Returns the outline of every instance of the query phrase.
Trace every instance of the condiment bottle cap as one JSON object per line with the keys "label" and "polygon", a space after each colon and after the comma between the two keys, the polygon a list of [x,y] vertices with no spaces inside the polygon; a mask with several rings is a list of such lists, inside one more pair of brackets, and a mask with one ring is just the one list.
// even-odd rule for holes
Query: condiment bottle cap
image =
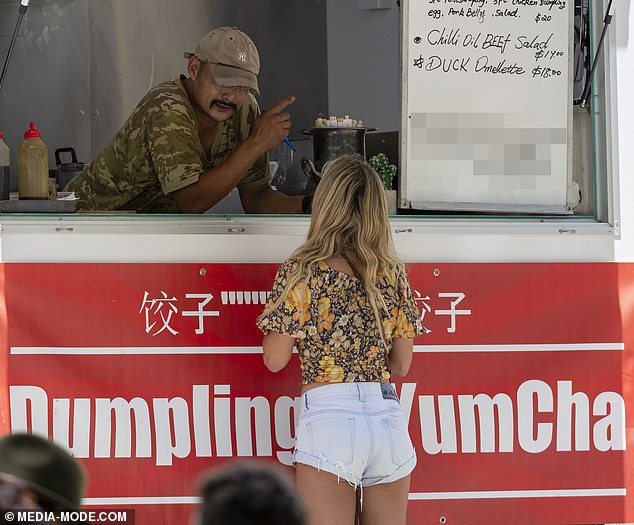
{"label": "condiment bottle cap", "polygon": [[30,120],[30,128],[25,131],[24,136],[25,139],[30,138],[39,138],[40,136],[40,131],[34,127],[34,122]]}

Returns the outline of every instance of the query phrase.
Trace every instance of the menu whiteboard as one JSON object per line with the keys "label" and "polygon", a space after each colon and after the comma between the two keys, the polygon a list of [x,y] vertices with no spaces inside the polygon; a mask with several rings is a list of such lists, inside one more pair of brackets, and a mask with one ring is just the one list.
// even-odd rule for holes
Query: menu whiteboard
{"label": "menu whiteboard", "polygon": [[464,210],[566,214],[571,213],[566,204],[567,185],[571,177],[572,111],[572,34],[574,7],[572,0],[404,0],[403,5],[403,85],[400,194],[401,206],[417,209]]}

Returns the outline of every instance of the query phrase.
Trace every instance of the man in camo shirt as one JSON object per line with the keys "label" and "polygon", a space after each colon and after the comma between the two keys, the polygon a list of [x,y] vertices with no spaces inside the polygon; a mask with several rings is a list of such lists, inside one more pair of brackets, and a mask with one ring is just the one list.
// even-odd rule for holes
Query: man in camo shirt
{"label": "man in camo shirt", "polygon": [[222,27],[211,31],[199,43],[193,53],[186,53],[188,77],[181,75],[178,79],[158,84],[146,94],[117,134],[86,170],[67,185],[65,191],[72,191],[82,200],[82,208],[92,210],[133,210],[139,213],[203,213],[237,187],[244,210],[248,213],[299,213],[307,211],[307,200],[302,196],[288,196],[272,189],[269,184],[271,178],[267,152],[288,136],[291,125],[290,116],[283,110],[294,101],[294,96],[283,99],[261,114],[254,94],[259,94],[257,76],[260,67],[259,56],[255,45],[247,35],[235,28]]}

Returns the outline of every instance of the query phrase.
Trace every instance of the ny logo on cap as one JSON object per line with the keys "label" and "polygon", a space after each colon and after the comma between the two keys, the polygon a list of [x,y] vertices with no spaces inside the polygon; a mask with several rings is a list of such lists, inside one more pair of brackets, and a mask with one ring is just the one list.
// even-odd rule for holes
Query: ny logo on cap
{"label": "ny logo on cap", "polygon": [[238,55],[239,62],[240,61],[246,63],[247,59],[246,54],[245,52],[240,52]]}

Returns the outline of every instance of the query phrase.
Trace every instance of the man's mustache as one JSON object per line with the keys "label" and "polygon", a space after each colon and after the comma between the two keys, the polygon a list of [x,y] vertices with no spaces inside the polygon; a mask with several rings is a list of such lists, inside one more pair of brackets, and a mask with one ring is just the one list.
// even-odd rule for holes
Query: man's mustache
{"label": "man's mustache", "polygon": [[233,103],[225,102],[220,99],[213,99],[210,106],[212,106],[216,104],[226,107],[230,107],[231,108],[235,111],[237,111],[237,105]]}

